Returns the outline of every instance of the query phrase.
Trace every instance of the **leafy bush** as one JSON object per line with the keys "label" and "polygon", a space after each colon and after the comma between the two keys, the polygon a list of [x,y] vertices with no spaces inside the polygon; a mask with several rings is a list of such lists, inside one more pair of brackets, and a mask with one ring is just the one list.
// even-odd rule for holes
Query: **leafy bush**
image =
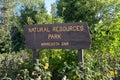
{"label": "leafy bush", "polygon": [[[71,80],[81,80],[79,79],[83,77],[83,75],[80,70],[80,66],[83,66],[79,64],[78,63],[78,51],[76,50],[66,50],[57,49],[53,50],[43,50],[39,53],[41,53],[41,62],[49,62],[50,64],[50,70],[52,74],[52,80],[61,80],[65,78]],[[104,54],[106,53],[99,53],[99,56],[98,53],[91,53],[91,50],[88,51],[84,51],[84,56],[85,60],[84,65],[84,79],[87,80],[111,80],[109,79],[115,80],[119,80],[120,76],[120,62],[119,55],[114,55],[114,56],[108,53]]]}
{"label": "leafy bush", "polygon": [[3,54],[3,57],[5,58],[1,58],[0,61],[1,65],[0,66],[0,79],[5,80],[30,80],[34,79],[39,80],[43,79],[44,80],[49,80],[51,76],[50,71],[49,73],[48,67],[49,65],[47,63],[44,65],[39,62],[39,60],[37,60],[34,64],[33,59],[30,58],[29,54],[24,52],[23,50],[22,52],[17,54],[13,53],[9,54]]}
{"label": "leafy bush", "polygon": [[82,63],[78,63],[77,56],[77,50],[65,50],[58,49],[54,50],[41,50],[41,55],[39,59],[34,63],[31,57],[31,54],[24,52],[26,51],[21,51],[21,52],[17,54],[13,53],[9,54],[4,54],[0,55],[0,64],[1,62],[0,69],[0,79],[6,80],[4,79],[11,80],[30,80],[35,79],[39,80],[43,79],[44,80],[81,80],[81,78],[84,78],[86,80],[119,80],[120,76],[120,60],[119,55],[113,55],[115,56],[105,53],[107,54],[101,53],[98,55],[99,54],[94,54],[87,52],[89,51],[84,51],[84,56],[85,60],[84,65],[84,75],[80,69],[83,64]]}

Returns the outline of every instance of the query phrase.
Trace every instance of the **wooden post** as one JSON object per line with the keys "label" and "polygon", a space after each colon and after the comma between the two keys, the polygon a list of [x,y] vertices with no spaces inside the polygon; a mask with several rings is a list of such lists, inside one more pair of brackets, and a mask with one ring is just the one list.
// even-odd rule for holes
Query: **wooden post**
{"label": "wooden post", "polygon": [[37,49],[33,49],[33,60],[35,63],[36,59],[40,58],[39,57],[39,53]]}
{"label": "wooden post", "polygon": [[78,60],[80,64],[81,62],[80,68],[81,72],[82,70],[83,78],[80,79],[83,80],[84,80],[84,67],[83,69],[84,65],[84,58],[82,49],[78,49]]}

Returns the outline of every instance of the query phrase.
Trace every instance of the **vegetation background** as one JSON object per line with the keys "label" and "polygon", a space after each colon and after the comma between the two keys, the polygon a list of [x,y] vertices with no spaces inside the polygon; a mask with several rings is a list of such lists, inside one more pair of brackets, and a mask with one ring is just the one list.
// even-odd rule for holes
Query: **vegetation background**
{"label": "vegetation background", "polygon": [[[57,0],[56,3],[52,4],[51,7],[51,14],[48,14],[45,7],[45,1],[43,0],[0,0],[0,80],[81,80],[81,78],[84,78],[84,80],[120,80],[120,25],[120,0]],[[88,22],[90,32],[92,41],[92,48],[89,50],[84,50],[84,75],[80,70],[80,66],[82,66],[82,64],[78,62],[78,52],[77,50],[61,49],[44,49],[38,51],[40,55],[38,60],[36,60],[36,63],[33,63],[32,58],[32,50],[28,49],[25,45],[24,32],[24,25],[33,24],[51,24],[62,23],[66,23],[69,22]]]}

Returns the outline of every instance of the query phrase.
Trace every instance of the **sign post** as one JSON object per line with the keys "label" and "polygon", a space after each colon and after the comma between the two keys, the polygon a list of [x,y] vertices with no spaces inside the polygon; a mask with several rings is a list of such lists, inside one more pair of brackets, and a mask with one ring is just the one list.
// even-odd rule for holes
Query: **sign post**
{"label": "sign post", "polygon": [[[36,59],[39,57],[39,53],[38,53],[37,49],[78,49],[78,58],[79,62],[84,63],[83,52],[82,54],[82,49],[89,49],[91,44],[91,40],[90,35],[88,28],[88,26],[86,22],[81,23],[77,22],[79,23],[71,23],[55,24],[46,24],[42,25],[44,24],[37,25],[39,24],[31,25],[26,25],[25,28],[25,38],[27,47],[33,49],[33,58]],[[81,71],[83,71],[83,67],[81,67]]]}
{"label": "sign post", "polygon": [[[79,63],[81,63],[80,69],[83,74],[84,72],[84,67],[83,69],[84,65],[84,56],[83,58],[84,54],[83,56],[83,50],[82,49],[78,49],[78,59]],[[83,80],[83,78],[80,79]],[[84,78],[84,75],[83,76]]]}
{"label": "sign post", "polygon": [[33,51],[33,61],[37,61],[35,60],[39,58],[39,53],[37,49],[32,49]]}
{"label": "sign post", "polygon": [[[82,65],[84,63],[83,50],[82,49],[78,49],[78,60]],[[81,71],[83,71],[82,68]]]}

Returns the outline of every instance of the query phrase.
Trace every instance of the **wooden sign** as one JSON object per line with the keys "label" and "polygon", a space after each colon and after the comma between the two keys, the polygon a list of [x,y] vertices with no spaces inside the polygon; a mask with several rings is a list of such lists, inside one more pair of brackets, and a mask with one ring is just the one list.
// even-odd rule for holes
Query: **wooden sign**
{"label": "wooden sign", "polygon": [[31,48],[32,49],[45,49],[43,48],[48,49],[89,49],[91,44],[90,34],[89,33],[88,26],[86,22],[82,23],[71,23],[55,24],[43,24],[37,25],[39,24],[31,25],[26,25],[25,28],[25,38],[27,47]]}
{"label": "wooden sign", "polygon": [[[36,25],[38,24],[34,25],[26,25],[25,28],[25,38],[27,47],[32,49],[33,51],[33,57],[34,61],[39,58],[39,52],[36,50],[41,49],[78,49],[78,58],[79,62],[84,63],[84,61],[82,49],[89,49],[91,45],[91,41],[89,32],[87,23],[85,22],[83,23],[71,23],[55,24],[46,24],[42,25],[44,24]],[[80,67],[80,70],[84,73],[83,65],[84,65],[83,63]],[[84,80],[84,78],[84,77],[80,79],[83,80]]]}

